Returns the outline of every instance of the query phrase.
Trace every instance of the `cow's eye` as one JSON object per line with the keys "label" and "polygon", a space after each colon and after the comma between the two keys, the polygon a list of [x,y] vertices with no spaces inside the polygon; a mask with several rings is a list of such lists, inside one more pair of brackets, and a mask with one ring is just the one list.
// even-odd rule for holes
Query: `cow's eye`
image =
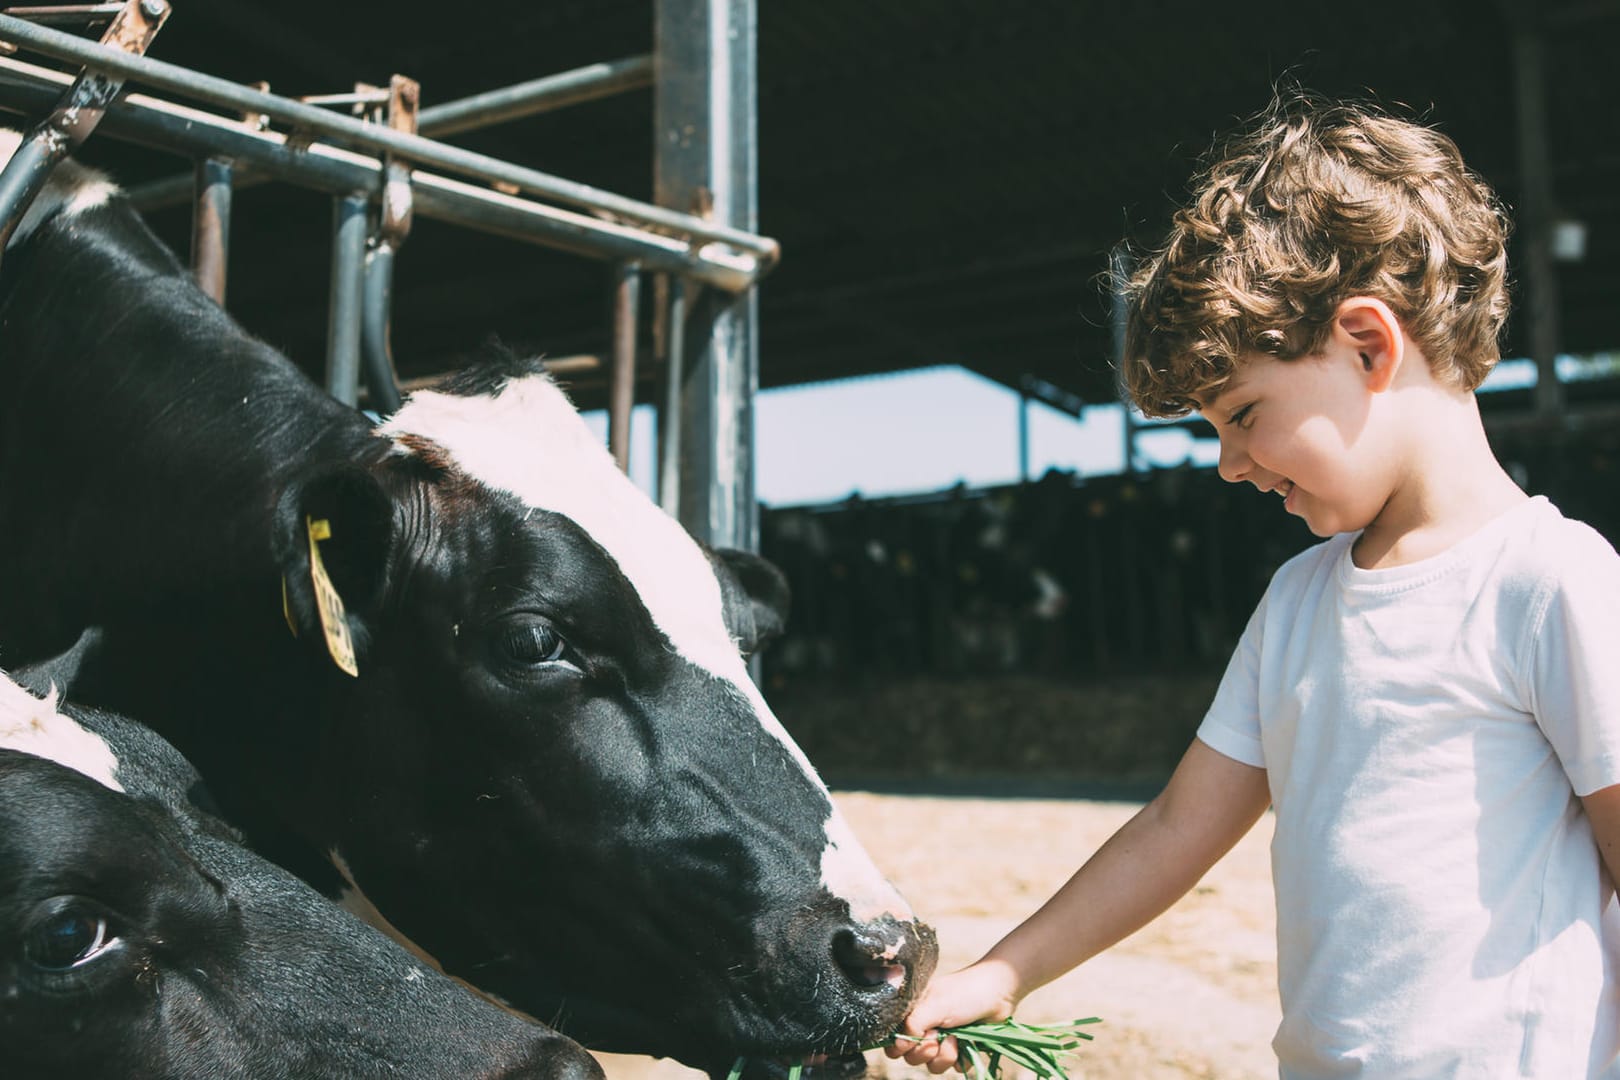
{"label": "cow's eye", "polygon": [[105,916],[84,903],[69,899],[37,923],[24,943],[25,955],[36,968],[51,972],[67,971],[89,963],[118,941]]}
{"label": "cow's eye", "polygon": [[528,666],[534,666],[566,660],[568,652],[567,644],[551,623],[543,618],[531,615],[513,618],[498,629],[496,644],[501,656],[512,663]]}

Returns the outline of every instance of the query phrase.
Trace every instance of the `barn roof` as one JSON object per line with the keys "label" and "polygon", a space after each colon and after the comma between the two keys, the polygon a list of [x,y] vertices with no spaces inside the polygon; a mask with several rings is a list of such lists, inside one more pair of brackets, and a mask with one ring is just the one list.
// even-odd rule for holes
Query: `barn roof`
{"label": "barn roof", "polygon": [[[1322,94],[1364,94],[1429,115],[1513,206],[1521,196],[1511,3],[1373,1],[1356,8],[1277,2],[1214,5],[1173,0],[1103,5],[1031,0],[932,0],[928,3],[766,0],[759,4],[760,231],[781,241],[784,259],[761,287],[761,383],[767,387],[953,361],[1011,385],[1030,374],[1090,402],[1111,399],[1108,316],[1099,278],[1117,241],[1150,242],[1165,226],[1196,156],[1221,132],[1263,105],[1274,82],[1287,76]],[[181,0],[149,55],[291,95],[332,92],[401,72],[422,82],[424,105],[652,49],[649,0],[558,0],[419,10],[378,0]],[[443,369],[492,333],[519,349],[562,355],[608,352],[609,266],[419,220],[399,258],[393,347],[404,377]],[[1558,267],[1565,350],[1613,349],[1620,274],[1620,98],[1611,69],[1620,16],[1618,0],[1555,0],[1523,5],[1545,42],[1548,150],[1557,211],[1588,226],[1586,259]],[[324,349],[330,207],[325,196],[266,186],[236,195],[229,305],[248,325],[314,369]],[[645,89],[454,138],[460,144],[639,199],[652,198],[652,96]],[[96,137],[85,152],[132,182],[175,173],[177,160]],[[184,251],[186,211],[156,211],[158,228]],[[1509,351],[1524,351],[1521,319],[1513,322]]]}

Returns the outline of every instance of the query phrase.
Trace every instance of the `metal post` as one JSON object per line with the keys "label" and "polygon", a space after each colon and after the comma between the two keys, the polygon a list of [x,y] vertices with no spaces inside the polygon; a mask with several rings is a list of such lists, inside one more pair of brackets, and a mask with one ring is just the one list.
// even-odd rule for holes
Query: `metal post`
{"label": "metal post", "polygon": [[1123,388],[1127,310],[1125,299],[1125,290],[1132,271],[1132,261],[1127,248],[1122,244],[1114,247],[1110,253],[1110,321],[1112,333],[1113,359],[1117,378],[1121,379],[1120,397],[1123,410],[1123,472],[1133,475],[1137,470],[1136,435],[1138,426],[1135,417],[1134,408]]}
{"label": "metal post", "polygon": [[686,279],[679,275],[670,277],[665,338],[664,395],[659,414],[659,469],[658,494],[660,507],[668,514],[679,519],[681,404],[684,379],[684,349],[690,288]]}
{"label": "metal post", "polygon": [[1018,438],[1020,483],[1026,485],[1030,482],[1030,422],[1031,396],[1027,386],[1021,384],[1019,391]]}
{"label": "metal post", "polygon": [[1557,418],[1563,411],[1563,392],[1556,373],[1556,358],[1560,337],[1558,288],[1551,244],[1554,202],[1547,135],[1543,36],[1535,3],[1518,2],[1510,9],[1515,73],[1515,97],[1521,181],[1520,220],[1527,288],[1525,309],[1528,344],[1538,372],[1535,396],[1536,412],[1541,419]]}
{"label": "metal post", "polygon": [[391,349],[390,321],[395,247],[385,240],[371,246],[364,257],[362,314],[360,341],[369,408],[381,416],[388,416],[399,409],[402,399]]}
{"label": "metal post", "polygon": [[[715,223],[751,231],[757,224],[756,10],[754,0],[655,0],[655,202],[664,207],[709,214]],[[709,289],[688,314],[685,361],[689,371],[681,382],[679,520],[695,537],[712,545],[758,550],[758,517],[754,477],[753,404],[758,382],[758,325],[756,292],[752,288],[734,297]]]}
{"label": "metal post", "polygon": [[202,290],[223,306],[226,294],[232,195],[232,167],[230,162],[215,157],[198,161],[195,172],[195,190],[192,226],[191,261],[194,278]]}
{"label": "metal post", "polygon": [[331,396],[348,405],[357,405],[360,373],[360,324],[367,231],[367,200],[363,195],[352,194],[335,198],[327,349],[326,390]]}
{"label": "metal post", "polygon": [[621,470],[628,472],[631,418],[635,399],[636,343],[640,304],[640,266],[633,262],[625,262],[616,267],[613,342],[613,363],[611,372],[608,435],[609,448]]}

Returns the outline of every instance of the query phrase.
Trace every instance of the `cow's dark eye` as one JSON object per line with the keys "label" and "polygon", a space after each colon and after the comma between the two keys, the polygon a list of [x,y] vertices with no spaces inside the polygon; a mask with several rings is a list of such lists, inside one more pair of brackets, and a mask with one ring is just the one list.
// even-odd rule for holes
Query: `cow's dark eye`
{"label": "cow's dark eye", "polygon": [[497,629],[496,646],[501,657],[511,663],[527,666],[534,666],[566,660],[568,652],[567,644],[551,623],[543,618],[531,615],[511,619]]}
{"label": "cow's dark eye", "polygon": [[24,943],[25,955],[34,966],[45,971],[60,972],[76,968],[93,960],[118,940],[104,915],[84,904],[70,901],[61,905],[36,924]]}

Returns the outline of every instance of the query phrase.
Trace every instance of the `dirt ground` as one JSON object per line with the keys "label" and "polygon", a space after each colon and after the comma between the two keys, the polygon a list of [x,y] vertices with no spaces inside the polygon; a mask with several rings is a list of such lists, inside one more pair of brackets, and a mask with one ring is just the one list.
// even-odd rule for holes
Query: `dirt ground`
{"label": "dirt ground", "polygon": [[[1269,814],[1192,892],[1165,915],[1114,949],[1029,996],[1018,1017],[1034,1023],[1100,1015],[1094,1040],[1068,1059],[1070,1080],[1257,1080],[1277,1075],[1269,1041],[1278,1022],[1274,930],[1268,859],[1271,822]],[[940,936],[942,971],[973,960],[1063,883],[1078,865],[1139,808],[1139,804],[1080,800],[901,796],[854,791],[835,796],[877,862]],[[665,1060],[603,1056],[610,1080],[700,1080],[702,1075]],[[918,1080],[929,1075],[872,1051],[867,1075],[888,1080]]]}

